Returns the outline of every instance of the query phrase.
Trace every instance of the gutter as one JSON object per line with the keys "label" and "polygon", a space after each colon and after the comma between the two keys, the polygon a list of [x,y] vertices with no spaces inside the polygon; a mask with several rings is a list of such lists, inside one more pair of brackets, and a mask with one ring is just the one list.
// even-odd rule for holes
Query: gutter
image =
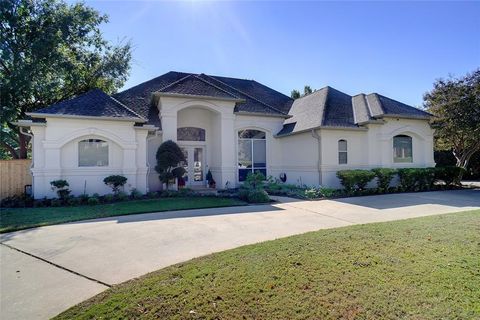
{"label": "gutter", "polygon": [[318,170],[319,178],[318,176],[319,186],[323,185],[322,184],[322,178],[321,169],[322,161],[321,142],[321,136],[317,133],[315,129],[312,129],[311,132],[312,137],[316,139],[318,143],[318,163],[317,161]]}
{"label": "gutter", "polygon": [[143,123],[147,122],[146,120],[142,118],[130,117],[119,117],[97,116],[90,116],[70,115],[56,114],[40,113],[36,113],[32,112],[34,113],[26,113],[26,115],[30,116],[33,118],[58,118],[75,119],[98,120],[122,121],[136,122]]}

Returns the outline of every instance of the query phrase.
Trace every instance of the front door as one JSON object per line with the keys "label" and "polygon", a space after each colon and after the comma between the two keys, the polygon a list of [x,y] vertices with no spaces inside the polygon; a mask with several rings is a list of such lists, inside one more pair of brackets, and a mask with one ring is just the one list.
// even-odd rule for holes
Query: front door
{"label": "front door", "polygon": [[185,156],[186,161],[181,164],[184,168],[186,172],[184,175],[185,186],[201,186],[205,185],[205,160],[205,148],[202,146],[182,146],[180,147]]}

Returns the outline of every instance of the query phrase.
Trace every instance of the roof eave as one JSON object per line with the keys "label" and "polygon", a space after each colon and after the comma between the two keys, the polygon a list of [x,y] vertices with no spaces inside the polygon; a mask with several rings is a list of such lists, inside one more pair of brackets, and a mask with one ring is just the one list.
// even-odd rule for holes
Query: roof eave
{"label": "roof eave", "polygon": [[119,117],[97,116],[90,116],[62,114],[37,113],[32,112],[34,113],[26,113],[26,115],[30,116],[33,118],[57,118],[72,119],[95,120],[108,120],[119,121],[138,122],[143,123],[147,122],[145,119],[137,117]]}
{"label": "roof eave", "polygon": [[260,113],[256,112],[250,112],[238,111],[233,113],[237,115],[256,116],[271,117],[287,119],[292,117],[291,115],[281,114]]}
{"label": "roof eave", "polygon": [[274,135],[274,137],[278,137],[279,138],[296,134],[308,132],[312,130],[319,130],[317,129],[324,130],[340,130],[361,131],[368,131],[368,128],[362,127],[351,127],[331,126],[325,126],[321,125],[323,126],[311,127],[313,128],[303,129],[298,131],[294,131],[286,134],[278,135]]}
{"label": "roof eave", "polygon": [[431,117],[433,117],[433,115],[414,115],[396,114],[384,114],[380,116],[377,117],[382,118],[396,118],[409,119],[426,120],[430,120]]}
{"label": "roof eave", "polygon": [[11,122],[11,124],[21,127],[29,127],[36,126],[41,127],[46,126],[46,123],[44,122],[34,122],[31,120],[19,120],[15,122]]}

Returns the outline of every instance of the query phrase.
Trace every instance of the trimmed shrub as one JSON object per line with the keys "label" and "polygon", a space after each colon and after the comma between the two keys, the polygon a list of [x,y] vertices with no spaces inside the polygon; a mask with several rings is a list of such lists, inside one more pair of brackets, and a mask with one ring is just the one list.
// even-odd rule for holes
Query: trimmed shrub
{"label": "trimmed shrub", "polygon": [[89,197],[89,195],[87,194],[83,194],[78,197],[81,201],[82,204],[87,204]]}
{"label": "trimmed shrub", "polygon": [[336,174],[345,190],[349,193],[353,191],[355,187],[360,190],[365,190],[369,182],[375,177],[375,173],[369,170],[340,170]]}
{"label": "trimmed shrub", "polygon": [[434,168],[418,168],[417,171],[418,186],[419,190],[431,190],[434,186],[434,184],[436,180],[436,169]]}
{"label": "trimmed shrub", "polygon": [[448,166],[450,167],[439,167],[435,168],[435,175],[437,179],[442,180],[444,181],[447,187],[449,187],[453,185],[459,185],[460,183],[459,179],[460,179],[461,174],[465,173],[465,169],[458,167],[452,166]]}
{"label": "trimmed shrub", "polygon": [[104,196],[104,201],[108,203],[113,202],[115,200],[115,196],[112,194],[108,194]]}
{"label": "trimmed shrub", "polygon": [[377,179],[377,186],[380,192],[384,192],[388,191],[388,189],[393,178],[397,172],[397,170],[396,169],[386,168],[376,168],[371,170],[375,175]]}
{"label": "trimmed shrub", "polygon": [[128,194],[122,191],[120,191],[114,195],[114,199],[117,201],[124,201],[128,199],[129,198]]}
{"label": "trimmed shrub", "polygon": [[68,200],[68,205],[73,206],[77,206],[82,204],[82,200],[80,198],[76,197],[70,197]]}
{"label": "trimmed shrub", "polygon": [[250,203],[266,203],[270,201],[270,199],[268,195],[265,190],[261,189],[253,189],[249,191],[247,197],[247,201]]}
{"label": "trimmed shrub", "polygon": [[151,199],[155,198],[159,196],[159,193],[151,191],[147,193],[147,197]]}
{"label": "trimmed shrub", "polygon": [[143,198],[143,194],[138,190],[134,188],[134,189],[131,190],[130,198],[131,197],[133,199],[138,199],[136,200]]}
{"label": "trimmed shrub", "polygon": [[329,198],[334,197],[337,192],[337,190],[332,188],[324,187],[320,187],[319,189],[319,193],[320,193],[322,197]]}
{"label": "trimmed shrub", "polygon": [[54,207],[58,207],[62,206],[63,202],[61,199],[52,199],[50,205],[50,206]]}
{"label": "trimmed shrub", "polygon": [[127,181],[127,178],[121,175],[111,175],[105,178],[104,178],[103,182],[112,189],[112,191],[116,194],[120,192],[120,188],[124,186]]}
{"label": "trimmed shrub", "polygon": [[265,176],[259,172],[249,173],[244,183],[240,188],[239,193],[239,198],[246,201],[250,203],[260,203],[269,202],[270,200],[267,193],[264,188],[264,184]]}
{"label": "trimmed shrub", "polygon": [[414,191],[418,180],[418,177],[417,172],[415,168],[400,168],[402,169],[398,169],[399,182],[401,190],[406,191]]}
{"label": "trimmed shrub", "polygon": [[97,205],[101,202],[100,201],[98,197],[90,197],[87,202],[89,206],[90,205]]}

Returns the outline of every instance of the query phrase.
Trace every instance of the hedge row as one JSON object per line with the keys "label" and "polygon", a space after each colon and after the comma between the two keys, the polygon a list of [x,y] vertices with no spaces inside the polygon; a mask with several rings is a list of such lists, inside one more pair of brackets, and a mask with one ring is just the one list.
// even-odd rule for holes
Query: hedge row
{"label": "hedge row", "polygon": [[337,172],[337,176],[346,192],[350,193],[357,190],[362,191],[366,189],[368,184],[376,178],[377,188],[379,192],[387,192],[394,177],[398,176],[400,191],[418,191],[431,190],[434,186],[436,181],[440,180],[444,182],[447,187],[452,187],[450,186],[460,184],[459,177],[466,171],[462,168],[450,166],[451,167],[423,168],[404,168],[400,169],[382,168],[378,168],[370,170],[342,170]]}

